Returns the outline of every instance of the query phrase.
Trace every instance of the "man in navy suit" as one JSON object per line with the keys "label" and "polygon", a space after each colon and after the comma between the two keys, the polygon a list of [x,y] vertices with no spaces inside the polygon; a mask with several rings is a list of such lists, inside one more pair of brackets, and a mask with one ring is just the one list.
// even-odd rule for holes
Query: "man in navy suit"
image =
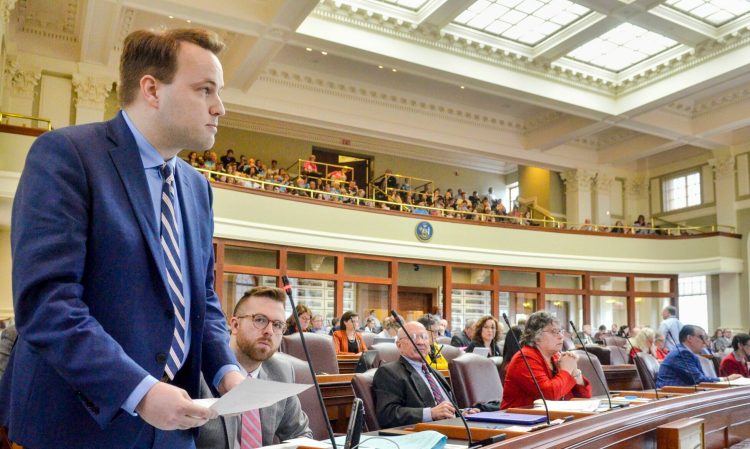
{"label": "man in navy suit", "polygon": [[29,448],[193,448],[196,428],[217,415],[212,410],[191,403],[198,396],[201,373],[222,394],[244,380],[228,342],[225,319],[213,288],[214,280],[212,194],[207,180],[176,156],[181,149],[206,150],[213,146],[219,116],[225,113],[219,94],[223,86],[223,71],[216,54],[224,47],[214,33],[192,29],[154,33],[138,30],[125,39],[121,61],[120,101],[123,110],[110,122],[64,128],[40,136],[30,150],[13,205],[12,224],[13,290],[18,339],[0,387],[0,422],[9,428],[10,440]]}

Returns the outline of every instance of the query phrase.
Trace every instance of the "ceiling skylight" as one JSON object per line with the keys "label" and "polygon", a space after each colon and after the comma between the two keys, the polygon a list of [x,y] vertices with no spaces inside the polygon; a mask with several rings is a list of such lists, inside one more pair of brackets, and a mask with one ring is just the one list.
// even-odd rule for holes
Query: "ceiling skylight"
{"label": "ceiling skylight", "polygon": [[567,55],[570,58],[598,67],[617,72],[632,66],[679,44],[677,42],[658,34],[628,23],[624,23],[597,38],[577,48]]}
{"label": "ceiling skylight", "polygon": [[699,19],[712,25],[718,27],[750,12],[750,2],[746,0],[667,0],[664,4]]}
{"label": "ceiling skylight", "polygon": [[588,13],[589,9],[566,0],[478,0],[455,19],[454,23],[459,24],[529,45],[535,45]]}
{"label": "ceiling skylight", "polygon": [[417,11],[428,1],[426,0],[378,0],[385,3],[391,4],[412,10]]}

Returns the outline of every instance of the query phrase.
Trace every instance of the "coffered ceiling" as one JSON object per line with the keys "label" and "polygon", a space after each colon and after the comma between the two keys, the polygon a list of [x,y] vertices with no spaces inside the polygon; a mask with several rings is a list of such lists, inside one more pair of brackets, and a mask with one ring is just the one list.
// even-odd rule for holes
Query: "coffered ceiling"
{"label": "coffered ceiling", "polygon": [[[744,146],[750,133],[750,0],[190,0],[18,0],[11,12],[6,38],[10,57],[67,61],[107,70],[115,78],[121,40],[134,29],[161,29],[192,25],[206,26],[219,33],[228,45],[222,57],[227,87],[224,96],[230,114],[227,125],[298,135],[309,132],[331,145],[348,141],[352,147],[400,154],[506,173],[520,163],[559,169],[608,166],[615,170],[630,170],[679,158]],[[281,125],[269,126],[269,118]]]}

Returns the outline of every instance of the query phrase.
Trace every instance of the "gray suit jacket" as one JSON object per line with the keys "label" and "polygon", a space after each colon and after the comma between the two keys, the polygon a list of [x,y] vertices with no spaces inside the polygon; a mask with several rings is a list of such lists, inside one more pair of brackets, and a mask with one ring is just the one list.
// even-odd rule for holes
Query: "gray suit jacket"
{"label": "gray suit jacket", "polygon": [[[292,396],[260,410],[260,418],[262,425],[262,439],[263,445],[270,445],[276,442],[299,437],[314,437],[308,425],[308,418],[302,410],[297,396]],[[197,449],[239,449],[239,436],[241,416],[221,417],[210,421],[200,428],[199,436],[196,443]],[[279,357],[274,356],[262,363],[258,378],[263,379],[290,383],[294,383],[294,373],[291,365]],[[201,383],[201,397],[214,397],[205,381]]]}

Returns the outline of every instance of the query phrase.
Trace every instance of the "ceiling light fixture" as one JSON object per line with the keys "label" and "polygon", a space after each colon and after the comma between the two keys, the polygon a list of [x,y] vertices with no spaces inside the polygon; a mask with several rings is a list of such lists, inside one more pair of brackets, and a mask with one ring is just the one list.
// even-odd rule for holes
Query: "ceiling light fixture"
{"label": "ceiling light fixture", "polygon": [[394,68],[393,67],[392,72],[397,72],[397,70],[398,69]]}
{"label": "ceiling light fixture", "polygon": [[170,15],[167,17],[170,19],[174,19],[174,16]]}
{"label": "ceiling light fixture", "polygon": [[461,85],[460,88],[461,89],[465,89],[465,86]]}
{"label": "ceiling light fixture", "polygon": [[312,48],[308,47],[307,46],[306,51],[311,52],[312,50]]}
{"label": "ceiling light fixture", "polygon": [[193,22],[189,19],[187,19],[186,21],[187,23],[191,23]]}
{"label": "ceiling light fixture", "polygon": [[321,54],[324,55],[328,55],[328,52],[326,51],[321,51]]}
{"label": "ceiling light fixture", "polygon": [[383,69],[385,67],[383,65],[379,65],[378,67],[379,69]]}

